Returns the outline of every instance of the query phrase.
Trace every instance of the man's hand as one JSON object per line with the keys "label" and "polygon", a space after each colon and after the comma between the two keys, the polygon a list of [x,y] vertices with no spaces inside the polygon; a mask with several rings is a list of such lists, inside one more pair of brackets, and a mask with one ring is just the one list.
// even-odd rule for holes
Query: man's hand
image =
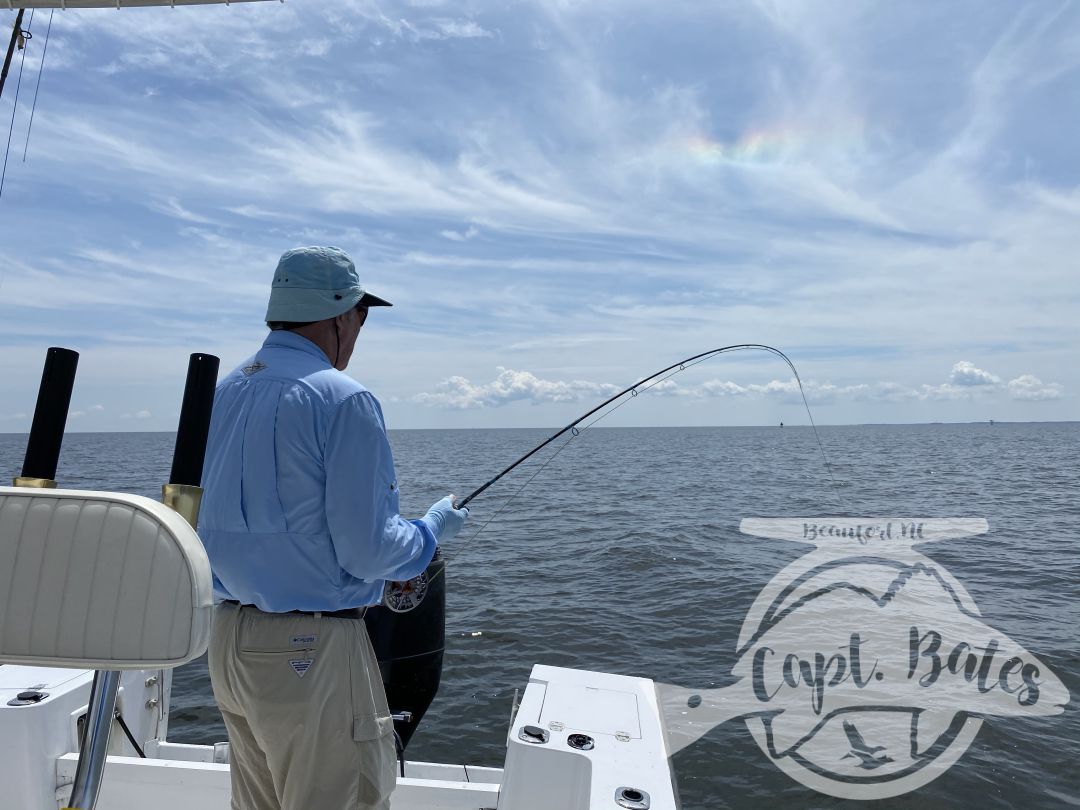
{"label": "man's hand", "polygon": [[449,495],[431,506],[423,519],[425,523],[440,543],[450,540],[460,532],[469,513],[468,508],[458,509],[453,508],[454,495]]}

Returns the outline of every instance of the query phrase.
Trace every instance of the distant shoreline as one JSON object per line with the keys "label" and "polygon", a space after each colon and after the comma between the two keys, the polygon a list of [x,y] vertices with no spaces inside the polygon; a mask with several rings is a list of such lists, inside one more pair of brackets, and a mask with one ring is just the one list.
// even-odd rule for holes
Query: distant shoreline
{"label": "distant shoreline", "polygon": [[[1059,425],[1080,424],[1080,420],[1051,420],[1011,421],[994,419],[992,426],[989,420],[945,422],[941,421],[909,423],[898,422],[864,423],[817,423],[817,428],[898,427],[912,427],[982,425],[993,427],[1008,425]],[[667,425],[595,426],[589,430],[702,430],[721,429],[810,428],[809,423],[785,423],[781,427],[779,423],[746,425]],[[562,425],[546,426],[482,427],[453,427],[389,428],[390,432],[425,431],[506,431],[521,430],[552,431],[560,429]],[[117,431],[69,431],[64,434],[70,436],[74,435],[139,434],[175,434],[175,431],[147,431],[121,430]],[[0,436],[29,436],[28,432],[0,432]]]}

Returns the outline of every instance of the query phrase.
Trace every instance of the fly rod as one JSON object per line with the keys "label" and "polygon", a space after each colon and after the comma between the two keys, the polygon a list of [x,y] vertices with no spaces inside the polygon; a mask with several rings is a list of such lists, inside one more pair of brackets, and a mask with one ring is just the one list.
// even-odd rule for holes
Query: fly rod
{"label": "fly rod", "polygon": [[19,41],[23,36],[22,22],[25,12],[25,8],[20,8],[15,21],[2,69],[0,72],[0,94],[1,96],[7,78],[17,43],[20,48],[24,47],[24,43]]}
{"label": "fly rod", "polygon": [[791,370],[797,384],[817,441],[831,478],[832,474],[812,417],[800,377],[792,361],[780,350],[767,345],[746,343],[727,346],[700,353],[668,366],[642,379],[610,397],[552,435],[515,461],[466,497],[455,503],[455,508],[462,508],[524,462],[548,445],[568,432],[578,435],[578,425],[593,415],[624,397],[634,397],[649,387],[694,365],[724,353],[747,350],[755,350],[768,352],[781,358]]}

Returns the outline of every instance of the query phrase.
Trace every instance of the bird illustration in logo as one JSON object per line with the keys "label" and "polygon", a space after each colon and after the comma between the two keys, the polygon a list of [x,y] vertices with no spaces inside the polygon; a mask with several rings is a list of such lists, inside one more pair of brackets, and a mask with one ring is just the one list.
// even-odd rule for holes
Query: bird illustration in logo
{"label": "bird illustration in logo", "polygon": [[843,724],[844,731],[851,745],[851,750],[841,758],[845,759],[856,756],[860,761],[858,767],[868,770],[872,770],[894,761],[894,760],[883,753],[879,758],[877,754],[885,750],[887,746],[869,746],[865,741],[853,722],[845,720]]}

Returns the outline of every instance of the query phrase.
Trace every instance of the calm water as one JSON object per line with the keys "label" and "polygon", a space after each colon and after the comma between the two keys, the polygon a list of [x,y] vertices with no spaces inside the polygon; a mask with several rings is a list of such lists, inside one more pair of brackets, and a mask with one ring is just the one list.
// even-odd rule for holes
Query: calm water
{"label": "calm water", "polygon": [[[928,787],[876,806],[895,808],[1080,808],[1080,505],[1080,423],[834,427],[821,429],[844,505],[829,481],[810,431],[800,428],[593,429],[572,442],[474,539],[470,539],[537,467],[510,477],[475,502],[469,529],[445,548],[449,569],[447,653],[441,691],[409,748],[413,759],[501,766],[512,696],[536,662],[610,671],[703,689],[729,684],[739,627],[756,594],[775,573],[808,549],[792,542],[754,539],[737,532],[744,516],[894,515],[986,517],[992,529],[987,536],[934,543],[921,549],[965,584],[988,623],[1014,638],[1057,673],[1073,696],[1064,714],[1049,718],[989,719],[959,763]],[[837,807],[856,804],[827,798],[793,782],[766,759],[741,722],[728,722],[674,758],[684,808]],[[447,491],[467,492],[543,438],[545,431],[405,431],[392,433],[405,515],[417,515]],[[59,476],[65,487],[114,489],[155,497],[168,472],[173,439],[171,434],[75,434],[65,441]],[[225,739],[202,661],[176,673],[170,737],[176,741],[205,743]],[[26,437],[0,434],[0,475],[8,479],[18,472]]]}

